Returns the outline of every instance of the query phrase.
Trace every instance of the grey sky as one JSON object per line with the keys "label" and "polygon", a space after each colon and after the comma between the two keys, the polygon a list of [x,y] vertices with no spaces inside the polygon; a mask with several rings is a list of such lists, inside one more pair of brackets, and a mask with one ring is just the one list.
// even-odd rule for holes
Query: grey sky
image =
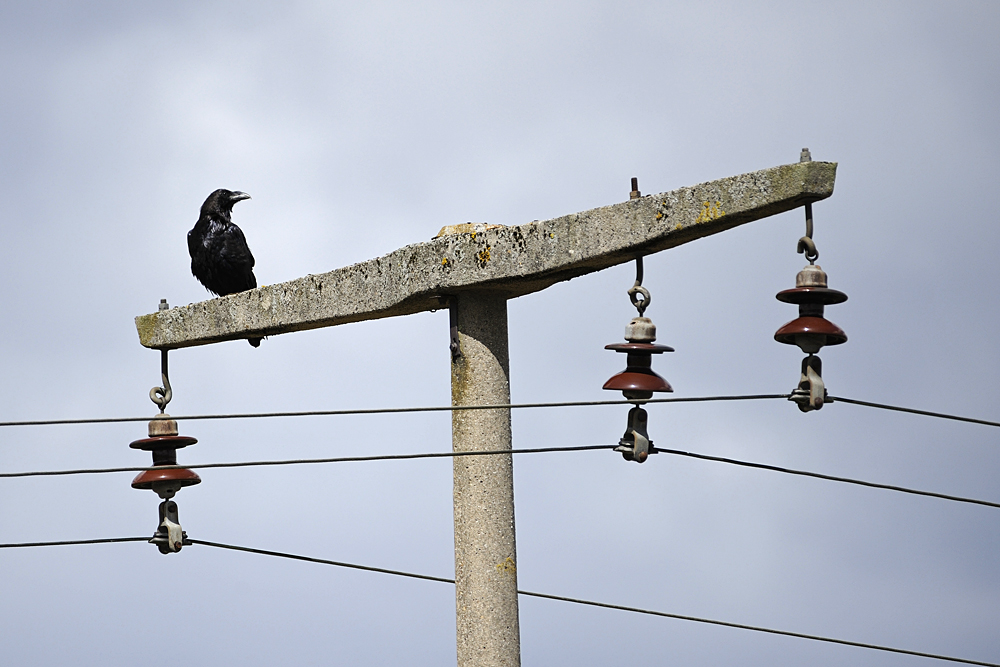
{"label": "grey sky", "polygon": [[[265,285],[336,268],[430,238],[442,226],[471,220],[515,225],[625,200],[632,175],[648,194],[797,160],[801,148],[840,164],[835,194],[814,207],[820,263],[850,300],[826,311],[851,340],[821,354],[831,394],[997,419],[997,185],[1000,6],[993,2],[797,3],[505,3],[496,5],[375,3],[12,3],[0,7],[0,268],[4,280],[0,420],[154,414],[146,393],[158,380],[158,355],[139,346],[132,319],[166,298],[176,306],[209,296],[190,274],[184,237],[209,191],[226,186],[254,196],[234,209]],[[640,466],[594,452],[515,458],[519,584],[525,589],[1000,662],[999,511],[665,456]],[[0,551],[0,630],[7,664],[192,664],[454,664],[454,590],[445,585],[194,547],[164,558],[151,545],[131,544]],[[192,537],[445,576],[453,574],[450,462],[443,460],[205,471],[201,485],[178,494],[181,522]],[[679,396],[786,392],[795,385],[801,353],[771,338],[796,309],[773,298],[805,263],[794,251],[804,217],[797,210],[650,257],[645,273],[660,340],[678,350],[654,362]],[[1000,501],[1000,447],[997,430],[835,404],[811,415],[779,402],[650,407],[650,435],[663,446]],[[172,353],[173,414],[448,404],[447,314],[434,313],[269,338],[255,351],[241,341]],[[918,665],[917,659],[538,600],[520,601],[523,664]],[[511,386],[514,401],[607,399],[600,386],[623,362],[602,346],[622,339],[634,269],[625,265],[510,302]],[[185,422],[179,428],[201,442],[179,454],[187,462],[448,450],[451,419],[442,415]],[[155,529],[157,497],[129,488],[130,474],[0,481],[0,542],[143,535]],[[3,471],[146,464],[147,456],[127,448],[144,424],[0,429]],[[627,408],[515,411],[514,446],[596,444],[620,438]]]}

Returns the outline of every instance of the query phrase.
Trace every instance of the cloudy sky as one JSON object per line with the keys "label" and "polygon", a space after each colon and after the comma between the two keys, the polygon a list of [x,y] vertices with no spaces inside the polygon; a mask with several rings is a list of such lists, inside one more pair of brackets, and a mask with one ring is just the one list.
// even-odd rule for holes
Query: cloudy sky
{"label": "cloudy sky", "polygon": [[[517,225],[623,201],[634,175],[646,194],[796,161],[802,148],[839,165],[835,194],[814,207],[820,263],[849,301],[826,310],[851,341],[821,353],[830,394],[997,420],[1000,228],[997,215],[1000,5],[994,2],[776,3],[448,3],[10,2],[0,7],[0,274],[2,281],[0,420],[154,415],[147,393],[159,380],[159,355],[138,345],[133,316],[208,298],[190,273],[184,237],[208,192],[223,186],[253,195],[234,211],[257,259],[258,281],[270,284],[331,270],[431,238],[442,225],[473,221]],[[605,451],[521,456],[514,459],[519,585],[530,590],[1000,663],[1000,515],[996,509],[662,455],[639,467]],[[7,664],[454,664],[454,588],[444,585],[194,546],[168,557],[143,543],[0,550],[0,629]],[[178,493],[181,522],[191,537],[447,577],[453,574],[451,462],[446,459],[204,471],[202,485]],[[650,406],[650,435],[662,446],[1000,502],[1000,444],[996,429],[835,403],[809,415],[784,402]],[[794,247],[805,225],[796,210],[647,258],[646,279],[660,341],[678,349],[654,363],[681,396],[788,392],[798,380],[800,352],[771,338],[796,309],[773,298],[805,263]],[[273,337],[255,351],[241,341],[172,352],[173,414],[444,405],[450,401],[447,313],[439,312]],[[919,665],[925,660],[537,599],[520,600],[523,664]],[[512,398],[515,402],[609,399],[600,386],[623,362],[602,346],[622,339],[634,269],[621,266],[509,302]],[[188,463],[449,450],[450,417],[442,414],[180,422],[200,443],[179,454]],[[150,535],[157,523],[156,495],[133,490],[126,474],[0,480],[0,543]],[[127,448],[146,426],[130,424],[0,428],[2,471],[144,465],[148,455]],[[610,443],[621,437],[626,407],[514,411],[515,447]]]}

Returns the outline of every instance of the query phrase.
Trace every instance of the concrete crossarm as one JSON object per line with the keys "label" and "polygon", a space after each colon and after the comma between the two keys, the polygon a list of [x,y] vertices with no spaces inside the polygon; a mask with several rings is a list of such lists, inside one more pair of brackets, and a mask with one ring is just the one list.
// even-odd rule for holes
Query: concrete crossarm
{"label": "concrete crossarm", "polygon": [[384,256],[333,271],[137,317],[136,324],[142,346],[158,349],[172,349],[256,336],[267,336],[352,322],[409,314],[443,307],[442,297],[470,290],[492,290],[511,298],[541,290],[555,283],[609,267],[829,197],[834,189],[836,163],[804,162],[752,172],[553,219],[471,233],[452,234],[401,248]]}

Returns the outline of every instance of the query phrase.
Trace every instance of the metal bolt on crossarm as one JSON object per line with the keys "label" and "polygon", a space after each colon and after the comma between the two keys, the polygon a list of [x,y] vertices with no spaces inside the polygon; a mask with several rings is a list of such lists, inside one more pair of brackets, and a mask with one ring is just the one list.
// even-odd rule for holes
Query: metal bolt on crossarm
{"label": "metal bolt on crossarm", "polygon": [[630,200],[635,200],[641,198],[641,193],[638,187],[638,177],[631,177],[631,183]]}
{"label": "metal bolt on crossarm", "polygon": [[[799,305],[799,317],[783,325],[773,336],[777,342],[798,346],[807,356],[802,362],[800,382],[789,398],[804,412],[821,409],[828,396],[822,377],[821,359],[815,354],[824,346],[841,344],[847,341],[847,335],[841,328],[824,317],[824,306],[845,302],[848,298],[845,293],[828,288],[828,276],[815,261],[820,255],[812,239],[813,221],[811,204],[806,204],[806,235],[799,240],[798,253],[804,253],[809,263],[796,277],[796,287],[779,292],[775,297],[780,301]],[[803,148],[801,161],[806,162],[812,160],[808,150]]]}
{"label": "metal bolt on crossarm", "polygon": [[675,351],[670,346],[652,344],[656,339],[656,328],[650,319],[643,315],[651,300],[649,291],[641,285],[643,275],[642,256],[636,259],[637,275],[635,284],[628,292],[633,305],[637,308],[639,316],[632,319],[626,327],[625,343],[608,344],[604,348],[627,354],[627,368],[609,379],[602,388],[608,390],[621,390],[626,399],[633,401],[635,406],[629,411],[627,428],[615,450],[621,452],[625,459],[643,463],[650,453],[655,453],[647,432],[647,412],[639,405],[652,397],[653,392],[673,392],[672,388],[666,380],[654,372],[651,367],[652,355]]}

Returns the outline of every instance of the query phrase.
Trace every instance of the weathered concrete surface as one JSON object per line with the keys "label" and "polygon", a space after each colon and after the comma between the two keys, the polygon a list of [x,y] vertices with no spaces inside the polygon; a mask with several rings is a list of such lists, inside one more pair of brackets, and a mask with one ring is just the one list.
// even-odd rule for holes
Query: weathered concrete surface
{"label": "weathered concrete surface", "polygon": [[459,294],[469,290],[489,290],[510,298],[541,290],[554,283],[599,270],[831,196],[833,190],[837,163],[803,162],[753,172],[544,221],[441,237],[399,249],[382,257],[320,274],[135,318],[141,344],[156,349],[186,347],[254,336],[265,336],[377,318],[409,314],[443,307],[439,296]]}
{"label": "weathered concrete surface", "polygon": [[[512,455],[453,458],[454,495],[457,667],[518,667],[520,662]],[[506,297],[494,292],[468,292],[455,297],[452,303],[458,333],[460,356],[453,357],[451,372],[453,405],[509,404],[510,400]],[[453,451],[479,451],[511,449],[511,422],[509,409],[452,412]]]}

